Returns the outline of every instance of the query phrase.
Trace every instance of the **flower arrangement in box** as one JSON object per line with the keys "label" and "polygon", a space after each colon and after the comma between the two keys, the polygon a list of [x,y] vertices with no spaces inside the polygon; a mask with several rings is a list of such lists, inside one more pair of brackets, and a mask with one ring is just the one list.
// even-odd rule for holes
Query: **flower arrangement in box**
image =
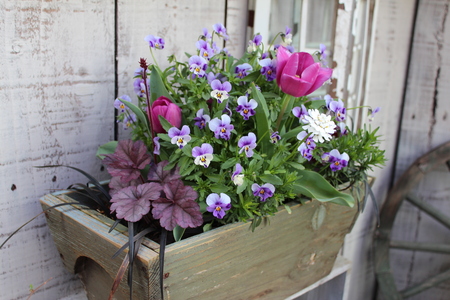
{"label": "flower arrangement in box", "polygon": [[[216,23],[211,34],[205,29],[196,43],[196,52],[180,62],[173,56],[169,56],[170,66],[163,71],[155,60],[152,64],[141,58],[139,67],[135,72],[134,87],[138,102],[133,102],[127,94],[115,99],[115,107],[119,110],[118,121],[131,131],[131,140],[108,143],[100,148],[98,153],[112,176],[110,184],[112,199],[111,210],[120,218],[133,222],[155,219],[167,230],[202,226],[206,230],[217,225],[240,221],[251,221],[253,228],[259,225],[262,219],[276,212],[280,206],[300,195],[351,206],[354,201],[352,197],[337,190],[337,186],[343,183],[352,184],[366,179],[367,170],[384,163],[384,152],[378,148],[377,130],[353,129],[349,125],[346,108],[343,101],[329,96],[308,98],[309,95],[330,81],[332,70],[326,66],[326,52],[323,47],[315,56],[304,52],[294,52],[290,44],[291,39],[290,28],[280,34],[281,44],[264,46],[258,34],[249,43],[248,51],[240,58],[236,58],[217,46],[228,39],[224,26]],[[164,49],[164,39],[149,34],[145,39],[151,51]],[[367,113],[373,115],[378,111],[369,109]]]}

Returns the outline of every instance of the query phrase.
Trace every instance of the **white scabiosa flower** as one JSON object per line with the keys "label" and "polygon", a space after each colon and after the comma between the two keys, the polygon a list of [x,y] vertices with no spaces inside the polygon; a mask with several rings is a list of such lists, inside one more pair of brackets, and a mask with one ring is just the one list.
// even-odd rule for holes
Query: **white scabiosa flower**
{"label": "white scabiosa flower", "polygon": [[316,142],[322,143],[325,141],[329,141],[332,137],[332,135],[335,131],[336,124],[331,120],[331,115],[328,115],[321,113],[316,109],[308,109],[308,116],[304,117],[308,124],[304,125],[302,128],[312,135],[313,140]]}

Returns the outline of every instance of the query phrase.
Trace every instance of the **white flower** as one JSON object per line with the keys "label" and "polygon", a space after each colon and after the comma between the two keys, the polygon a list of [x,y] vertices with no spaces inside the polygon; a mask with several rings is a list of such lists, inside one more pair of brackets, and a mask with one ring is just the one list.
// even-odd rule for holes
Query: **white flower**
{"label": "white flower", "polygon": [[244,182],[244,176],[246,175],[242,174],[238,174],[240,175],[236,175],[233,179],[233,183],[238,186],[242,185]]}
{"label": "white flower", "polygon": [[331,136],[335,131],[336,124],[331,120],[331,115],[322,114],[316,109],[309,109],[308,112],[309,116],[305,116],[305,120],[307,120],[308,124],[303,126],[303,129],[312,134],[312,137],[315,142],[321,142],[328,141],[333,137]]}

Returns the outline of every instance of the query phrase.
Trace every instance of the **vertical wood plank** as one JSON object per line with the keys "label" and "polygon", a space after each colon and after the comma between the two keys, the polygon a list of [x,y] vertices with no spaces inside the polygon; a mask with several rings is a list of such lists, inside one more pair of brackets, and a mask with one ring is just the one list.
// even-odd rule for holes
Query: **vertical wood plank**
{"label": "vertical wood plank", "polygon": [[[450,140],[450,121],[448,117],[450,106],[447,96],[450,91],[450,72],[448,71],[450,62],[450,29],[449,12],[450,0],[435,0],[433,1],[419,1],[417,19],[411,55],[412,56],[407,83],[397,158],[395,178],[398,178],[415,159],[441,144]],[[408,251],[396,250],[391,252],[391,267],[399,289],[416,284],[441,272],[450,265],[450,258],[446,255]],[[450,243],[450,236],[447,229],[408,203],[404,203],[397,214],[392,233],[392,239],[409,241]],[[429,204],[445,213],[450,217],[450,201],[448,184],[450,177],[447,167],[443,166],[440,170],[426,176],[415,190],[416,195]],[[450,285],[442,284],[409,299],[447,299],[450,292]]]}
{"label": "vertical wood plank", "polygon": [[[380,127],[379,133],[383,138],[380,148],[386,150],[387,165],[381,169],[375,169],[371,174],[376,178],[373,188],[379,207],[384,199],[391,180],[397,140],[397,133],[407,66],[410,41],[414,11],[414,1],[379,0],[375,2],[374,21],[372,29],[371,49],[369,55],[367,74],[367,81],[364,95],[366,104],[374,108],[378,106],[382,109],[372,123],[372,128]],[[358,220],[351,234],[347,235],[343,251],[343,256],[352,261],[352,269],[346,281],[346,288],[344,299],[371,299],[374,293],[375,280],[372,262],[372,245],[373,231],[376,225],[376,217],[373,204],[369,200],[365,209]]]}
{"label": "vertical wood plank", "polygon": [[[37,169],[33,166],[56,164],[64,164],[81,168],[100,178],[105,177],[100,170],[100,163],[95,157],[96,147],[112,138],[113,112],[112,105],[106,101],[113,97],[114,85],[113,51],[114,39],[114,1],[80,1],[70,0],[65,2],[32,1],[0,1],[0,57],[2,69],[0,73],[0,102],[4,110],[0,127],[0,137],[3,144],[0,148],[0,240],[2,241],[19,226],[41,211],[38,198],[52,190],[62,189],[75,182],[87,182],[81,176],[63,169]],[[63,268],[44,219],[40,217],[17,234],[0,252],[0,286],[3,299],[22,299],[28,297],[30,284],[36,287],[51,278],[33,297],[33,299],[58,299],[75,294],[83,296],[82,288],[78,279]]]}

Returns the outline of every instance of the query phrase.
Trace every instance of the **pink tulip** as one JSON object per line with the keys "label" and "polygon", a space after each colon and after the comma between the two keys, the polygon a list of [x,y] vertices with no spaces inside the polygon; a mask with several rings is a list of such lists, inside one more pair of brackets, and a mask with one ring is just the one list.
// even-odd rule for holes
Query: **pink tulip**
{"label": "pink tulip", "polygon": [[285,47],[279,47],[277,53],[277,83],[278,85],[284,93],[297,97],[308,95],[317,89],[322,86],[322,84],[330,78],[332,74],[332,69],[321,67],[319,62],[315,62],[313,57],[309,53],[303,52],[290,53]]}
{"label": "pink tulip", "polygon": [[158,117],[160,115],[166,119],[169,123],[178,128],[180,128],[182,119],[181,115],[181,111],[180,107],[173,103],[167,98],[162,96],[156,100],[152,103],[150,114],[151,112],[151,118],[152,128],[155,133],[163,133],[167,132],[163,129]]}

